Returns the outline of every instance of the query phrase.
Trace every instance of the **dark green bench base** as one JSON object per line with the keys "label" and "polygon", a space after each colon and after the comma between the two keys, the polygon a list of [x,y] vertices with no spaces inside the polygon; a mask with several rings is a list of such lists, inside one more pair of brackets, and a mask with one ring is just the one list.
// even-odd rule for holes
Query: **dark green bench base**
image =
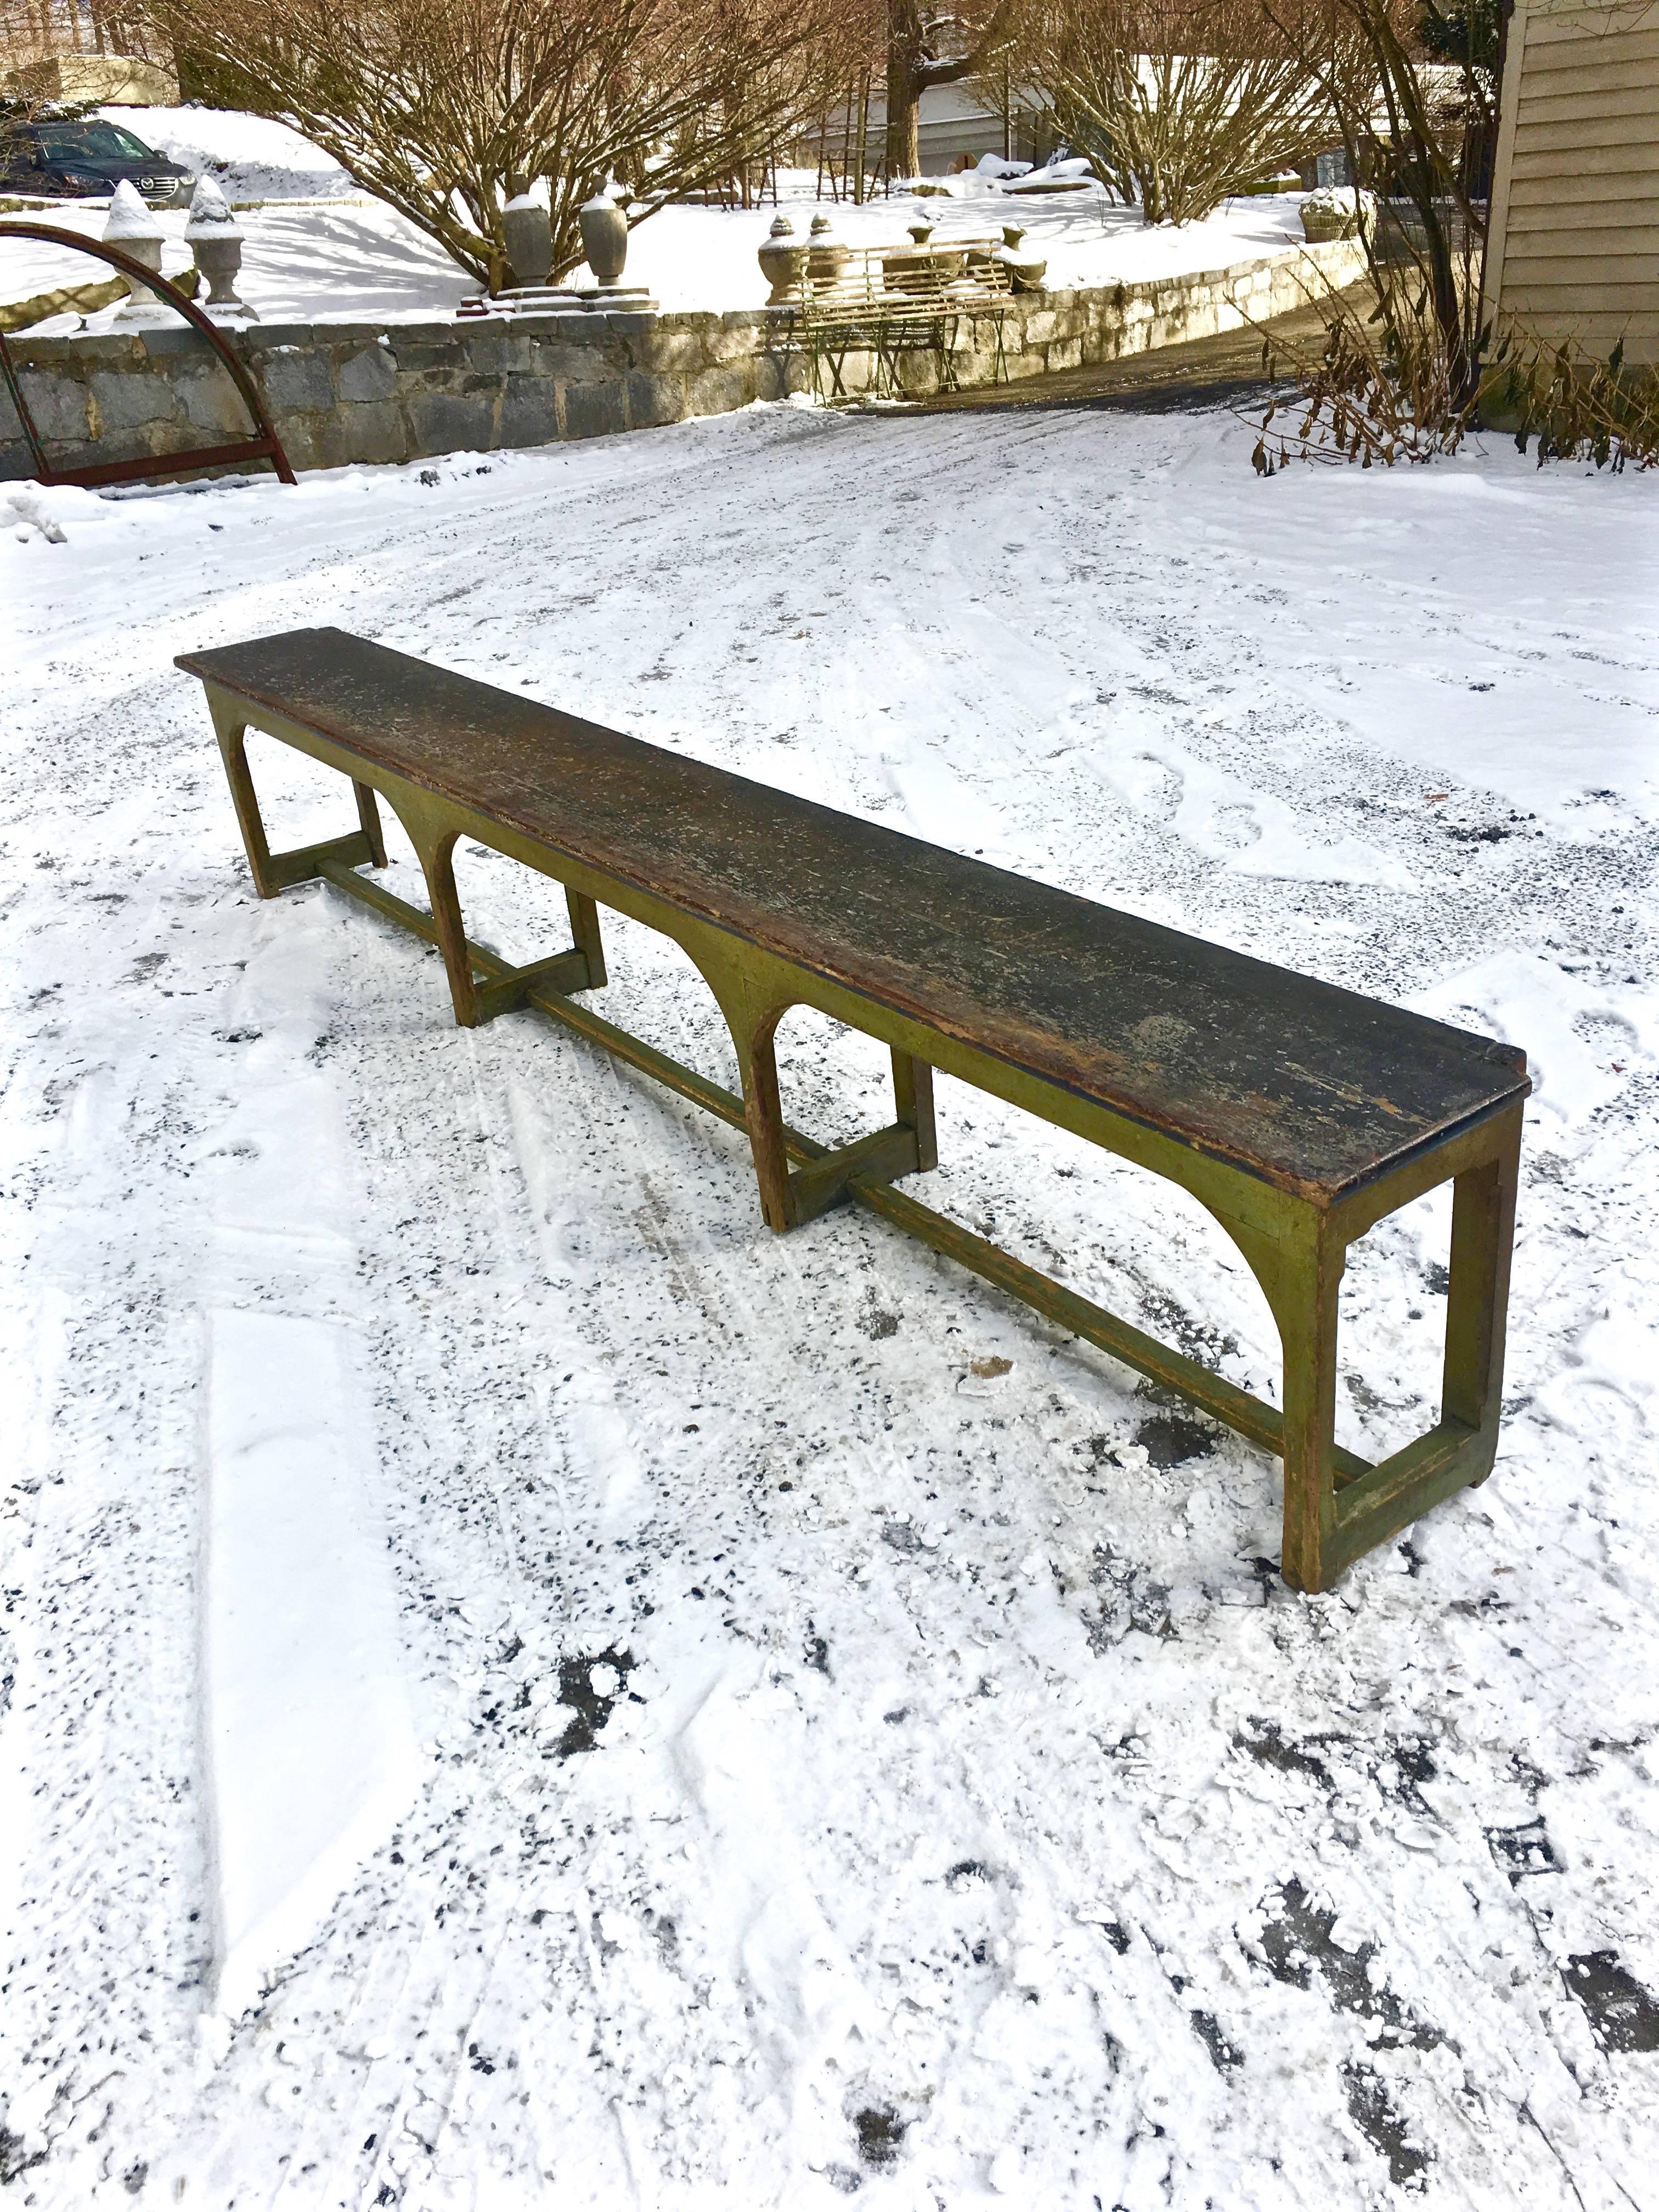
{"label": "dark green bench base", "polygon": [[[1284,1170],[1243,1164],[1007,1058],[939,1018],[929,1021],[694,912],[633,872],[597,865],[459,793],[442,792],[227,682],[218,664],[249,647],[180,661],[204,678],[256,887],[263,897],[319,878],[441,950],[458,1023],[469,1027],[517,1007],[533,1007],[748,1134],[767,1223],[787,1232],[843,1200],[867,1208],[1196,1406],[1285,1462],[1282,1573],[1295,1588],[1314,1592],[1453,1491],[1485,1480],[1497,1452],[1503,1348],[1526,1076],[1518,1054],[1487,1047],[1492,1096],[1390,1161],[1336,1188],[1286,1188]],[[937,1164],[931,1072],[936,1066],[1166,1176],[1194,1194],[1228,1232],[1261,1285],[1279,1330],[1284,1358],[1282,1413],[1000,1250],[893,1185]],[[1432,1430],[1375,1466],[1334,1444],[1338,1290],[1348,1248],[1379,1220],[1449,1179],[1455,1184],[1441,1416]],[[743,1084],[739,1097],[603,1019],[574,995],[605,981],[598,911],[601,902],[661,931],[683,945],[713,989],[730,1029]],[[806,1004],[888,1043],[893,1058],[894,1121],[854,1144],[831,1151],[784,1123],[772,1040],[782,1014]],[[451,860],[459,837],[478,841],[564,884],[574,943],[553,957],[517,969],[465,937]],[[286,855],[270,854],[246,758],[246,728],[254,726],[343,773],[355,785],[360,829],[349,836]],[[375,793],[393,807],[422,860],[431,912],[397,898],[359,870],[385,864]],[[1404,1039],[1438,1027],[1378,1006]]]}

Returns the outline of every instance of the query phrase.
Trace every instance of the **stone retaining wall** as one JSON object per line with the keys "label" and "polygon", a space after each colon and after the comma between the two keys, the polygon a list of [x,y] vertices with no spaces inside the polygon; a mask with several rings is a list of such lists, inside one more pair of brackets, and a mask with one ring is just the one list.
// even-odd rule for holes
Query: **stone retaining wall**
{"label": "stone retaining wall", "polygon": [[[392,324],[252,325],[230,337],[261,386],[295,468],[408,461],[453,451],[535,446],[709,416],[811,386],[810,364],[789,345],[779,316],[763,309],[726,313],[613,314],[588,312],[532,318]],[[231,380],[198,334],[183,326],[9,341],[23,392],[51,462],[59,467],[174,453],[248,434],[249,423]],[[1048,291],[1014,298],[1004,329],[1006,373],[1014,379],[1075,368],[1215,332],[1283,312],[1362,272],[1361,248],[1346,240],[1223,270],[1109,288]],[[988,384],[995,374],[994,335],[989,323],[962,319],[952,360],[962,386]],[[34,467],[3,395],[0,395],[0,477],[28,477]],[[921,397],[938,386],[938,362],[923,353],[904,360],[904,388]],[[873,368],[868,356],[852,355],[844,367],[848,391],[867,389]]]}

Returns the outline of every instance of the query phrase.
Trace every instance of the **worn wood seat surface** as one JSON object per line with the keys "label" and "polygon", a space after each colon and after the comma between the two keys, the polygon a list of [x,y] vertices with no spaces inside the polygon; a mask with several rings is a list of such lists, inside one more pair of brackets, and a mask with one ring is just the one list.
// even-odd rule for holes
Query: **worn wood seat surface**
{"label": "worn wood seat surface", "polygon": [[319,628],[181,656],[179,665],[330,737],[355,752],[876,1001],[1322,1205],[1526,1091],[1523,1053],[1205,941],[713,767],[339,631]]}
{"label": "worn wood seat surface", "polygon": [[[319,878],[441,950],[456,1020],[466,1027],[531,1006],[747,1134],[764,1220],[786,1233],[846,1201],[868,1209],[1274,1452],[1285,1462],[1283,1571],[1312,1590],[1455,1489],[1485,1480],[1497,1449],[1508,1283],[1527,1073],[1522,1053],[769,787],[333,629],[310,629],[182,656],[179,665],[203,679],[256,886],[264,897]],[[896,1187],[938,1164],[932,1078],[937,1067],[1181,1185],[1221,1224],[1266,1296],[1283,1346],[1280,1406],[1269,1404]],[[1338,1291],[1348,1249],[1386,1215],[1444,1182],[1454,1187],[1440,1416],[1435,1426],[1372,1465],[1336,1442]],[[606,983],[599,908],[617,909],[680,943],[720,1004],[738,1060],[741,1097],[606,1020],[586,997]],[[784,1120],[775,1049],[779,1020],[804,1004],[866,1032],[890,1048],[895,1120],[834,1149]],[[452,859],[463,837],[476,837],[564,885],[574,943],[520,968],[467,936]],[[341,771],[354,784],[360,829],[312,847],[272,854],[246,756],[252,726]],[[372,875],[386,860],[377,805],[396,810],[421,861],[430,904],[416,908]]]}

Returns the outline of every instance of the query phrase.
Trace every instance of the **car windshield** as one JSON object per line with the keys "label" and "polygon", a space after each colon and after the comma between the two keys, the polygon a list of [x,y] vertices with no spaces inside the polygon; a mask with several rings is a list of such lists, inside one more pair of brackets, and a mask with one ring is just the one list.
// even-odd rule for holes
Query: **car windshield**
{"label": "car windshield", "polygon": [[37,126],[35,135],[42,151],[50,160],[153,160],[158,157],[135,135],[106,122],[94,121],[71,125]]}

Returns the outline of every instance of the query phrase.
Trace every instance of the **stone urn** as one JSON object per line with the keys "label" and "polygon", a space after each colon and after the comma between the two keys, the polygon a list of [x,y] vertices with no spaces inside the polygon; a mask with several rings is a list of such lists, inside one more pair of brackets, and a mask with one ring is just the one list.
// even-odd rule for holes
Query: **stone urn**
{"label": "stone urn", "polygon": [[[137,185],[123,181],[111,193],[107,218],[104,224],[104,243],[119,249],[132,261],[142,261],[143,267],[161,275],[161,252],[167,234],[144,204]],[[122,270],[122,283],[126,286],[126,301],[121,309],[125,319],[137,310],[147,313],[160,303],[149,286]]]}
{"label": "stone urn", "polygon": [[811,223],[807,273],[814,285],[830,286],[839,281],[850,259],[851,248],[835,236],[830,217],[821,213],[814,216]]}
{"label": "stone urn", "polygon": [[619,188],[615,179],[580,209],[580,221],[586,260],[598,283],[595,290],[580,295],[584,308],[609,312],[655,313],[658,306],[645,286],[623,284],[622,278],[628,252],[628,227],[625,213],[616,199]]}
{"label": "stone urn", "polygon": [[799,285],[802,276],[808,265],[810,249],[806,243],[797,240],[791,219],[780,213],[772,222],[768,237],[757,252],[761,269],[771,289],[768,306],[787,305]]}
{"label": "stone urn", "polygon": [[932,288],[934,256],[930,247],[934,224],[920,216],[907,227],[912,246],[893,250],[883,255],[884,282],[889,290],[902,292],[925,292]]}
{"label": "stone urn", "polygon": [[933,241],[936,224],[919,217],[908,227],[909,234],[920,252],[925,253],[928,264],[947,280],[961,275],[967,259],[967,250]]}
{"label": "stone urn", "polygon": [[1041,290],[1046,270],[1046,258],[1039,258],[1021,245],[1025,234],[1025,226],[1005,223],[1002,227],[1003,245],[997,256],[1007,268],[1012,287],[1016,291],[1029,292]]}
{"label": "stone urn", "polygon": [[601,289],[618,289],[626,263],[628,246],[628,228],[625,216],[613,196],[614,185],[602,189],[580,209],[580,223],[586,259]]}
{"label": "stone urn", "polygon": [[[101,239],[159,276],[165,234],[131,181],[124,180],[115,187]],[[172,311],[163,307],[158,296],[137,279],[122,273],[129,297],[118,309],[115,319],[123,323],[173,319]]]}
{"label": "stone urn", "polygon": [[549,212],[524,192],[509,199],[503,210],[503,233],[514,286],[519,288],[545,286],[551,266],[553,252]]}
{"label": "stone urn", "polygon": [[257,320],[256,312],[239,297],[235,287],[242,257],[243,234],[217,183],[205,176],[195,185],[185,234],[197,267],[209,288],[207,299],[201,305],[213,320]]}

